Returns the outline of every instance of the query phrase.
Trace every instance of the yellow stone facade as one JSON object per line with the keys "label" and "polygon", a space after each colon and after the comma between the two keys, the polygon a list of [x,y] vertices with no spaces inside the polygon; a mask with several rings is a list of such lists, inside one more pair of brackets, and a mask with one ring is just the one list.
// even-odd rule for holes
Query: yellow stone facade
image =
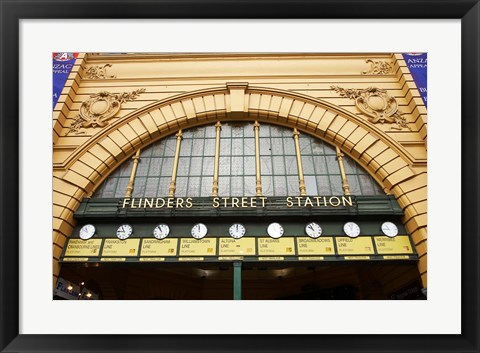
{"label": "yellow stone facade", "polygon": [[[80,53],[53,112],[53,281],[55,285],[60,269],[59,259],[66,241],[76,224],[73,215],[84,197],[90,197],[106,177],[138,150],[181,129],[224,121],[234,120],[266,122],[293,128],[333,144],[356,161],[372,175],[388,194],[393,194],[404,211],[403,223],[412,236],[419,258],[418,267],[424,289],[427,285],[427,112],[416,86],[401,54],[120,54],[92,54]],[[371,123],[355,104],[355,100],[340,95],[331,86],[360,90],[372,87],[385,90],[395,100],[408,126],[400,129],[389,123]],[[71,128],[78,119],[82,104],[98,93],[118,94],[144,89],[136,98],[122,102],[119,111],[103,126],[82,127],[75,132]],[[379,63],[388,70],[371,70]]]}

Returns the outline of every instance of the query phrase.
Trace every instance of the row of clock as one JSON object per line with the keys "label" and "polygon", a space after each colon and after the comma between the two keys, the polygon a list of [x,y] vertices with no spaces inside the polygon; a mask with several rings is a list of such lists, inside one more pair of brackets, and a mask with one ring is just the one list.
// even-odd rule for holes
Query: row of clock
{"label": "row of clock", "polygon": [[[360,236],[360,227],[355,222],[348,222],[344,224],[343,230],[347,236],[354,238]],[[322,234],[322,228],[318,223],[312,222],[306,225],[305,230],[306,234],[312,238],[319,238]],[[267,232],[270,237],[277,239],[281,237],[284,233],[284,229],[281,224],[275,222],[268,225]],[[202,223],[198,223],[191,228],[191,236],[196,239],[201,239],[207,235],[209,229]],[[230,236],[235,239],[240,239],[246,234],[246,227],[239,223],[236,223],[230,226],[229,231]],[[170,229],[168,225],[164,224],[158,224],[153,231],[153,236],[158,239],[164,239],[169,235]],[[128,224],[123,224],[117,229],[116,234],[117,238],[124,240],[131,236],[133,232],[132,226]],[[398,229],[394,223],[390,222],[384,222],[381,227],[382,232],[389,237],[395,237],[398,233]],[[80,230],[79,235],[81,239],[86,240],[94,236],[96,229],[92,224],[86,224]]]}

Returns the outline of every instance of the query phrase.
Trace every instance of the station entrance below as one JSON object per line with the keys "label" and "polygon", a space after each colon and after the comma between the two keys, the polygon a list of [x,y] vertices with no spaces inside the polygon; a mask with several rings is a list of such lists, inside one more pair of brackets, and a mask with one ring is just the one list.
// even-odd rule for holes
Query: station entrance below
{"label": "station entrance below", "polygon": [[99,299],[110,300],[230,300],[234,299],[251,300],[363,300],[410,299],[426,299],[421,290],[420,278],[416,262],[379,263],[375,262],[315,263],[309,264],[287,263],[279,264],[245,263],[187,264],[167,264],[161,266],[150,264],[63,264],[60,277],[75,284],[83,284],[98,295]]}

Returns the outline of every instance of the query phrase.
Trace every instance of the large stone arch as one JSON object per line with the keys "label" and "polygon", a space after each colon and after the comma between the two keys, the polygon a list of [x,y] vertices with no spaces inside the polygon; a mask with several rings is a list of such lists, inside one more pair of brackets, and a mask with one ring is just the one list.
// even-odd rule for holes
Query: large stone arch
{"label": "large stone arch", "polygon": [[331,143],[353,158],[373,176],[387,191],[395,196],[405,213],[404,224],[412,236],[420,258],[419,267],[423,283],[426,288],[426,193],[426,173],[418,174],[411,167],[412,159],[402,146],[379,129],[362,118],[330,103],[307,96],[286,91],[261,87],[251,87],[246,83],[228,83],[224,86],[187,93],[156,102],[135,111],[103,129],[75,151],[65,163],[66,171],[62,178],[54,178],[53,188],[54,196],[53,220],[54,250],[54,276],[59,274],[58,258],[66,239],[75,225],[73,214],[84,197],[90,196],[96,187],[114,170],[137,150],[179,130],[218,121],[237,120],[256,120],[291,127]]}

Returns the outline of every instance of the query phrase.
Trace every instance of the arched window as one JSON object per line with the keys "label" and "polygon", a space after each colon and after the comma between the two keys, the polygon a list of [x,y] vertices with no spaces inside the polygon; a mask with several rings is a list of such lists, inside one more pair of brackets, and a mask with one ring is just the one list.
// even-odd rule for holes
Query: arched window
{"label": "arched window", "polygon": [[[306,195],[343,195],[347,184],[352,195],[379,195],[384,194],[383,190],[369,174],[353,160],[345,155],[339,160],[336,148],[323,141],[302,133],[298,136],[298,156],[293,129],[262,123],[258,129],[258,149],[253,122],[230,122],[216,126],[212,125],[188,129],[181,132],[181,139],[177,149],[177,135],[172,135],[157,142],[141,151],[136,171],[132,174],[133,160],[127,161],[106,179],[94,194],[93,198],[118,198],[125,197],[128,184],[133,181],[132,197],[163,197],[167,196],[188,197],[212,197],[215,180],[218,184],[218,196],[255,196],[258,191],[256,187],[261,184],[261,196],[296,196],[301,194],[299,164],[301,162]],[[257,159],[260,166],[260,179],[257,180]],[[343,178],[339,163],[343,163],[345,174]],[[215,175],[215,164],[218,160],[218,175]],[[220,151],[217,157],[216,152],[217,143]],[[217,141],[217,129],[219,129],[219,138]]]}

